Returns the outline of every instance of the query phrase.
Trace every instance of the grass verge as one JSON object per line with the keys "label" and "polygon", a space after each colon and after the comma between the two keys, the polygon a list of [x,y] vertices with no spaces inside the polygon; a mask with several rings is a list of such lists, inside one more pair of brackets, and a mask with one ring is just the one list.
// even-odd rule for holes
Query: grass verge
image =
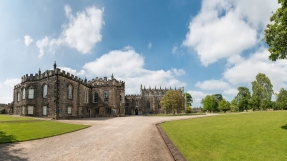
{"label": "grass verge", "polygon": [[49,137],[66,133],[78,130],[89,127],[88,125],[83,125],[71,124],[63,123],[52,121],[46,121],[34,119],[32,118],[28,119],[16,120],[16,122],[14,118],[8,118],[13,116],[0,115],[0,143],[18,142],[43,138]]}
{"label": "grass verge", "polygon": [[167,122],[160,125],[161,127],[172,141],[187,159],[188,160],[262,160],[287,160],[287,148],[286,144],[287,140],[287,111],[281,112],[256,112],[241,114],[220,115],[213,117],[208,117],[197,119],[182,120],[178,121]]}

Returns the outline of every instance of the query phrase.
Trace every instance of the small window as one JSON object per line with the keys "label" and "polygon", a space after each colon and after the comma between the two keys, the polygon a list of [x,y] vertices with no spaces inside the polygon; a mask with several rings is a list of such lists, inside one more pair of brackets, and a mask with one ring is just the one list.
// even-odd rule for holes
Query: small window
{"label": "small window", "polygon": [[110,114],[111,112],[111,108],[105,108],[105,112],[106,114]]}
{"label": "small window", "polygon": [[25,112],[25,106],[23,106],[22,109],[22,113],[24,116]]}
{"label": "small window", "polygon": [[71,99],[72,99],[72,95],[73,91],[72,85],[69,85],[68,88],[68,98]]}
{"label": "small window", "polygon": [[104,91],[104,102],[108,102],[109,100],[109,91]]}
{"label": "small window", "polygon": [[68,107],[68,114],[71,114],[72,112],[72,108],[70,107]]}
{"label": "small window", "polygon": [[45,85],[43,87],[43,98],[47,98],[47,95],[48,87],[49,86]]}
{"label": "small window", "polygon": [[33,114],[33,106],[28,106],[28,114]]}
{"label": "small window", "polygon": [[84,91],[84,103],[88,103],[88,91]]}
{"label": "small window", "polygon": [[95,114],[99,114],[99,108],[95,108]]}
{"label": "small window", "polygon": [[17,100],[19,103],[20,99],[20,93],[18,91],[17,96]]}
{"label": "small window", "polygon": [[43,106],[43,115],[46,116],[47,114],[47,106]]}
{"label": "small window", "polygon": [[32,88],[31,87],[28,91],[28,99],[34,99],[34,89]]}
{"label": "small window", "polygon": [[24,100],[25,99],[25,95],[26,93],[25,88],[23,88],[22,93],[22,99]]}
{"label": "small window", "polygon": [[93,98],[93,102],[96,103],[98,102],[98,93],[95,92]]}

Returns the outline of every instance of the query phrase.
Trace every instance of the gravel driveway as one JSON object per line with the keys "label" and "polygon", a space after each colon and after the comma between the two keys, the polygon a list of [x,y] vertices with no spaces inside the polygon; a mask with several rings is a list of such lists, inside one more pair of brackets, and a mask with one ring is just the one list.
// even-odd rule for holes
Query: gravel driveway
{"label": "gravel driveway", "polygon": [[168,161],[173,159],[165,143],[155,125],[157,123],[165,121],[211,116],[211,115],[193,116],[158,117],[133,116],[125,117],[101,118],[93,118],[77,120],[60,120],[63,122],[81,124],[88,124],[92,127],[63,135],[38,140],[7,144],[0,144],[0,160],[57,160],[70,161],[74,160],[76,161],[83,160],[87,161],[91,160],[102,161],[106,160],[113,161],[157,161]]}

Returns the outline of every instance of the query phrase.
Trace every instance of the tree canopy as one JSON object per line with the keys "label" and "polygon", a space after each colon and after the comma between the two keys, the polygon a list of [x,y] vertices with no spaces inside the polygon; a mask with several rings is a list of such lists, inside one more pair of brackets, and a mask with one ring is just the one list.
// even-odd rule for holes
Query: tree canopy
{"label": "tree canopy", "polygon": [[230,103],[223,98],[219,103],[218,108],[220,109],[218,110],[224,111],[225,114],[226,112],[226,111],[230,110]]}
{"label": "tree canopy", "polygon": [[277,95],[276,93],[276,97],[277,97],[275,105],[276,109],[278,109],[282,110],[287,108],[287,91],[283,88],[282,87]]}
{"label": "tree canopy", "polygon": [[249,108],[249,104],[251,97],[251,95],[249,89],[245,87],[238,87],[238,93],[236,97],[235,98],[236,101],[239,109],[239,111],[243,111],[246,110],[246,112]]}
{"label": "tree canopy", "polygon": [[270,18],[271,24],[267,24],[267,26],[265,30],[265,34],[264,39],[269,46],[269,51],[271,54],[268,59],[275,61],[278,59],[286,59],[287,53],[287,4],[287,0],[278,0],[278,3],[282,5],[273,14]]}
{"label": "tree canopy", "polygon": [[191,95],[189,93],[185,93],[186,103],[187,106],[193,106],[191,104],[193,103],[193,99]]}
{"label": "tree canopy", "polygon": [[256,75],[256,80],[252,82],[252,91],[253,91],[252,95],[252,99],[253,107],[260,108],[261,110],[266,109],[270,106],[271,99],[273,92],[273,84],[272,86],[270,79],[264,74],[260,73]]}
{"label": "tree canopy", "polygon": [[204,98],[203,103],[203,107],[204,105],[203,110],[206,111],[211,111],[209,112],[213,111],[212,112],[216,110],[217,104],[217,98],[213,95],[208,95]]}
{"label": "tree canopy", "polygon": [[161,99],[160,104],[161,107],[168,112],[169,111],[173,111],[174,114],[176,110],[178,112],[179,112],[185,109],[184,105],[185,101],[185,100],[181,92],[182,91],[176,90],[170,90],[166,92],[165,96]]}

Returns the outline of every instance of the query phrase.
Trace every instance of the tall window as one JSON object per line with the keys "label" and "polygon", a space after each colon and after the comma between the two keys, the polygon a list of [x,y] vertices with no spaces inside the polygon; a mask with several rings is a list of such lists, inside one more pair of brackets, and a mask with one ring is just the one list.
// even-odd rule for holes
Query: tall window
{"label": "tall window", "polygon": [[68,98],[71,99],[72,99],[72,95],[73,91],[72,85],[69,85],[68,88]]}
{"label": "tall window", "polygon": [[104,102],[108,102],[109,100],[109,92],[108,91],[104,91]]}
{"label": "tall window", "polygon": [[17,100],[19,103],[20,99],[20,92],[18,92],[17,95]]}
{"label": "tall window", "polygon": [[106,114],[110,114],[111,112],[111,108],[105,108],[105,112]]}
{"label": "tall window", "polygon": [[34,99],[34,89],[33,88],[29,88],[28,91],[28,99]]}
{"label": "tall window", "polygon": [[70,107],[68,107],[68,114],[71,114],[72,112],[72,108]]}
{"label": "tall window", "polygon": [[24,87],[22,90],[22,99],[25,99],[25,96],[26,92]]}
{"label": "tall window", "polygon": [[95,114],[99,114],[99,108],[95,108]]}
{"label": "tall window", "polygon": [[33,114],[33,106],[28,106],[28,114]]}
{"label": "tall window", "polygon": [[43,98],[47,98],[47,95],[48,87],[49,86],[45,85],[43,87]]}
{"label": "tall window", "polygon": [[98,93],[96,91],[93,96],[93,102],[96,103],[98,102]]}
{"label": "tall window", "polygon": [[138,106],[138,100],[136,100],[136,106]]}
{"label": "tall window", "polygon": [[47,106],[43,106],[43,114],[44,116],[47,115]]}
{"label": "tall window", "polygon": [[160,104],[160,100],[158,103],[158,108],[160,109],[161,108]]}
{"label": "tall window", "polygon": [[25,106],[22,106],[22,113],[24,116],[25,112]]}
{"label": "tall window", "polygon": [[124,103],[125,101],[125,95],[122,91],[121,96],[121,102]]}
{"label": "tall window", "polygon": [[147,102],[147,108],[150,108],[150,102]]}
{"label": "tall window", "polygon": [[88,91],[84,91],[84,103],[88,103]]}

